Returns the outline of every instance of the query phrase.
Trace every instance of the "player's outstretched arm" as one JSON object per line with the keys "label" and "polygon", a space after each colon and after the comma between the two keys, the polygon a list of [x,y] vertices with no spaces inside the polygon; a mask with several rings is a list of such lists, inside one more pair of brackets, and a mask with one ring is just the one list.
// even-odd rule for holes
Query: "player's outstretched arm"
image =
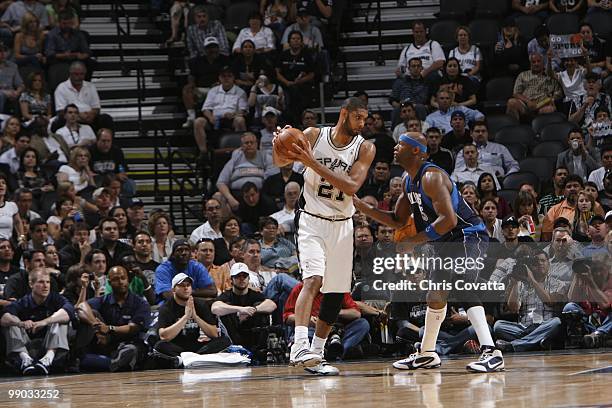
{"label": "player's outstretched arm", "polygon": [[398,199],[394,211],[385,211],[374,207],[366,203],[357,197],[353,197],[353,201],[356,208],[367,216],[378,222],[396,229],[400,229],[406,225],[412,212],[410,203],[403,192]]}

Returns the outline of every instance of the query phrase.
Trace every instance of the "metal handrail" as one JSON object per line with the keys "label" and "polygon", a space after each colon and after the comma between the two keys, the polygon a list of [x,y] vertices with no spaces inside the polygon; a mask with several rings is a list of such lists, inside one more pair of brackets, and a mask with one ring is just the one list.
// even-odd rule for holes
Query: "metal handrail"
{"label": "metal handrail", "polygon": [[146,84],[144,70],[142,66],[142,61],[138,58],[136,70],[137,88],[137,100],[138,116],[138,120],[139,136],[146,136],[146,131],[144,130],[142,118],[142,104],[145,100]]}
{"label": "metal handrail", "polygon": [[366,26],[366,31],[369,35],[372,31],[372,27],[375,23],[376,25],[378,43],[378,47],[377,56],[374,63],[378,66],[383,66],[386,64],[382,47],[382,21],[381,2],[380,0],[376,0],[376,14],[370,25],[369,17],[369,13],[373,5],[373,1],[370,1],[366,10],[365,20]]}
{"label": "metal handrail", "polygon": [[[127,75],[129,71],[125,63],[125,57],[123,47],[123,36],[131,36],[131,26],[129,17],[127,12],[124,6],[120,0],[115,0],[112,5],[112,18],[116,25],[117,33],[117,42],[119,49],[120,61],[123,75]],[[121,16],[125,18],[125,24],[126,28],[125,30],[121,24],[120,20]]]}

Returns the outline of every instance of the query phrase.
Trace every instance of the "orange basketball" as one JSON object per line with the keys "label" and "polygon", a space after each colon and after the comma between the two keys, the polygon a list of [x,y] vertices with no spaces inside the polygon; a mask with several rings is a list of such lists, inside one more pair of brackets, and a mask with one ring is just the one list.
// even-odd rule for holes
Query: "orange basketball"
{"label": "orange basketball", "polygon": [[307,140],[305,136],[302,131],[296,128],[288,128],[281,131],[275,144],[275,147],[277,154],[283,157],[286,157],[286,152],[293,151],[293,145],[294,143],[300,146],[306,146]]}

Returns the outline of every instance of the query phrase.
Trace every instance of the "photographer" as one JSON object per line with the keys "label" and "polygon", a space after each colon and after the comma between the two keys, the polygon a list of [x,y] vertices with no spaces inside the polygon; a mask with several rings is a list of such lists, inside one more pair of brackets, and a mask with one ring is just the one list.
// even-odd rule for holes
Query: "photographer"
{"label": "photographer", "polygon": [[594,215],[589,221],[588,225],[589,225],[587,234],[592,243],[584,247],[582,254],[587,258],[591,258],[596,255],[600,254],[604,255],[609,252],[605,243],[605,239],[608,232],[608,228],[603,217],[599,215]]}
{"label": "photographer", "polygon": [[612,331],[612,315],[611,311],[612,293],[612,286],[610,280],[609,257],[605,257],[607,261],[578,260],[573,263],[573,278],[569,290],[568,297],[570,301],[563,309],[563,313],[576,313],[581,318],[584,331],[588,333],[583,338],[583,345],[588,348],[596,348],[605,345],[605,337]]}
{"label": "photographer", "polygon": [[550,274],[550,264],[547,254],[540,250],[534,250],[531,256],[521,257],[516,260],[516,264],[508,278],[506,292],[506,308],[509,313],[518,313],[519,322],[514,322],[503,320],[497,321],[494,326],[494,333],[497,338],[496,345],[501,351],[526,351],[542,349],[546,347],[548,341],[556,336],[560,332],[561,321],[558,315],[558,304],[565,301],[568,290],[568,284],[559,280]]}

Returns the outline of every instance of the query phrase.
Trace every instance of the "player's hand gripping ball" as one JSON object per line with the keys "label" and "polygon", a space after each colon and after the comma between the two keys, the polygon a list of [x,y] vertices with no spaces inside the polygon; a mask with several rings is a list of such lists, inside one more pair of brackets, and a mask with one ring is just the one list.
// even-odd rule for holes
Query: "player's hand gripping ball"
{"label": "player's hand gripping ball", "polygon": [[283,128],[275,139],[274,148],[278,157],[282,159],[290,159],[287,155],[288,152],[295,152],[293,146],[294,143],[299,146],[305,148],[308,144],[305,136],[302,131],[296,128]]}

